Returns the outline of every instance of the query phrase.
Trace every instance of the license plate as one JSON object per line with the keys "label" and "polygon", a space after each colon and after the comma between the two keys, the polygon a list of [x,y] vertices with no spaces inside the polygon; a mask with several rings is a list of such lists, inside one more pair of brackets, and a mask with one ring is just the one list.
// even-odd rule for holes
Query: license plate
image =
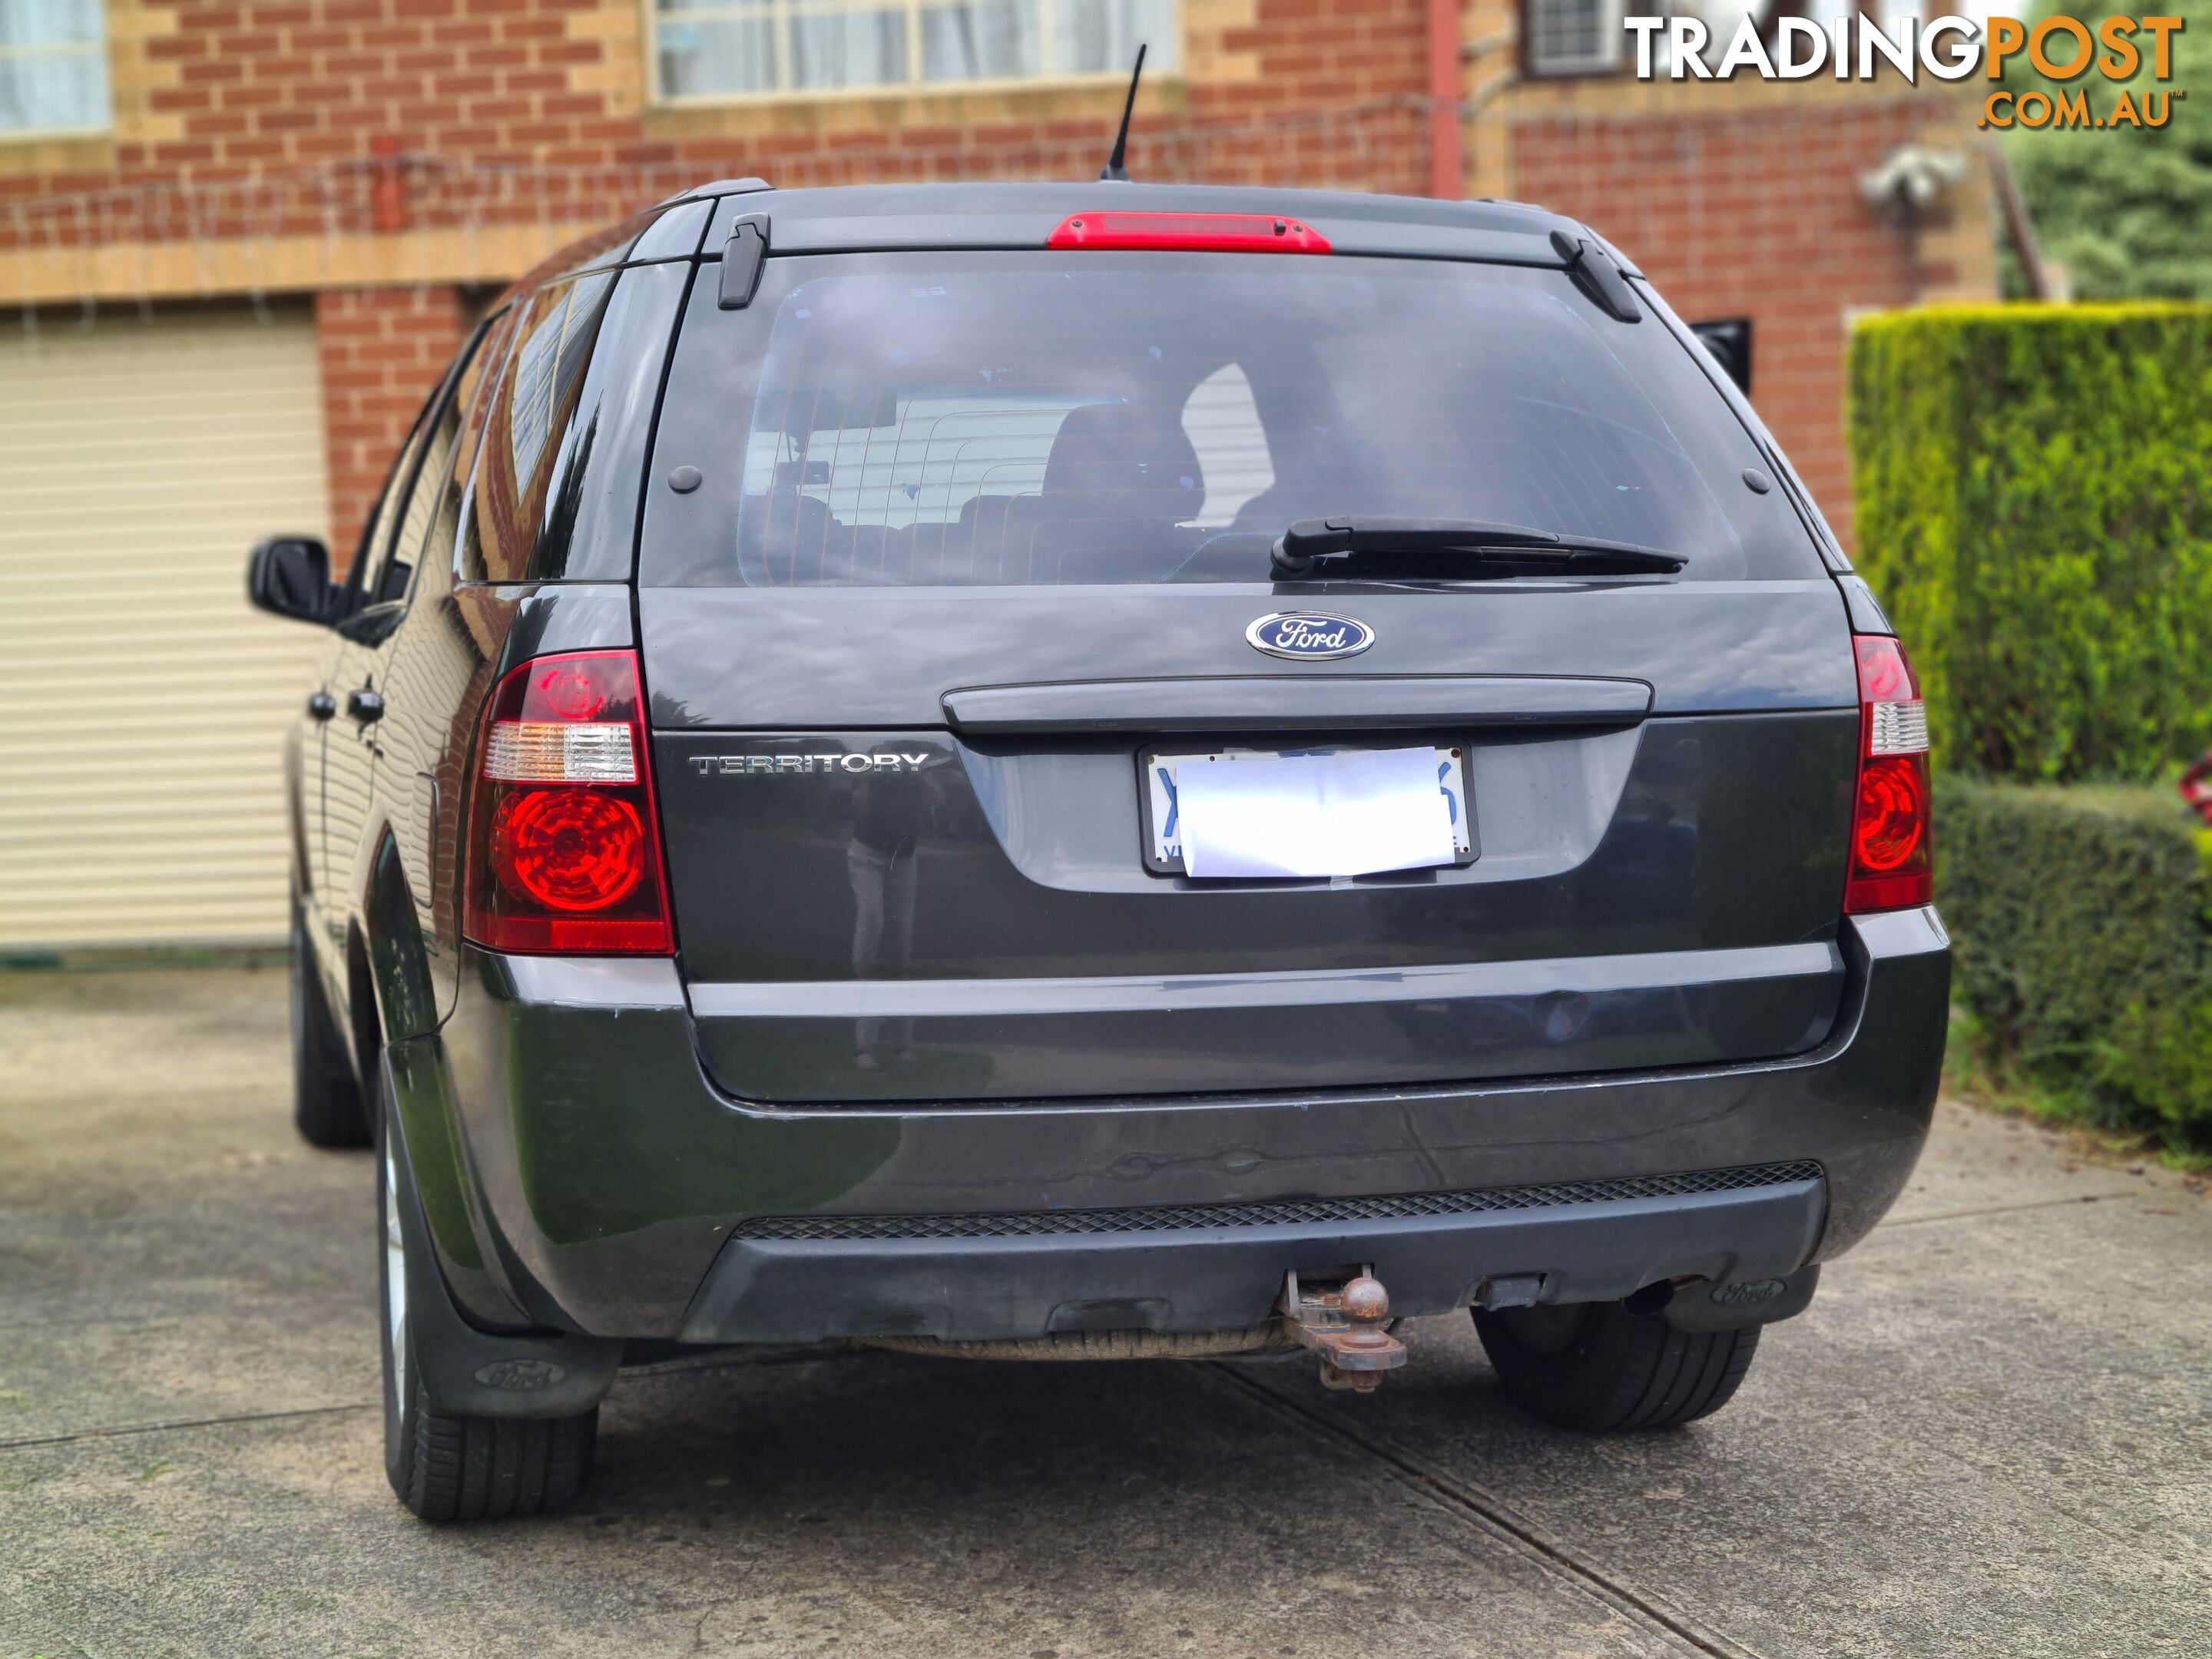
{"label": "license plate", "polygon": [[[1267,749],[1236,747],[1202,752],[1145,752],[1139,756],[1145,784],[1140,793],[1147,867],[1159,873],[1186,874],[1177,798],[1178,769],[1187,763],[1206,761],[1261,761],[1344,752],[1341,747]],[[1461,745],[1435,745],[1432,750],[1437,763],[1437,786],[1449,808],[1455,865],[1472,864],[1479,850],[1470,805],[1472,797],[1466,753]]]}

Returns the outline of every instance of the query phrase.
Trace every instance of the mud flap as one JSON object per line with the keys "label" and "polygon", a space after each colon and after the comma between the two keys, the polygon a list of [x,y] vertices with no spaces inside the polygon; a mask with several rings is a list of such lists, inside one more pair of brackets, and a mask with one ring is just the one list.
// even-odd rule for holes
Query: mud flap
{"label": "mud flap", "polygon": [[471,1324],[457,1309],[440,1271],[412,1173],[399,1114],[391,1109],[393,1082],[388,1057],[382,1066],[386,1133],[392,1135],[400,1224],[405,1249],[408,1321],[416,1365],[432,1407],[444,1413],[507,1419],[566,1418],[590,1411],[611,1387],[625,1347],[623,1340],[550,1332],[509,1334],[485,1332]]}
{"label": "mud flap", "polygon": [[1720,1282],[1707,1279],[1677,1287],[1662,1315],[1674,1328],[1686,1332],[1704,1333],[1741,1329],[1784,1320],[1802,1312],[1812,1299],[1821,1268],[1816,1263],[1778,1278]]}

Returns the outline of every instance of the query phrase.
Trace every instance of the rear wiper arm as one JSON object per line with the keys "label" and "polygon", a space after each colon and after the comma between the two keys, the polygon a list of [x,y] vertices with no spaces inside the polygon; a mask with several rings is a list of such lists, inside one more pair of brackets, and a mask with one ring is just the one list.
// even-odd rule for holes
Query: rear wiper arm
{"label": "rear wiper arm", "polygon": [[1435,555],[1500,562],[1538,573],[1582,575],[1677,573],[1687,562],[1682,556],[1637,544],[1598,538],[1568,536],[1529,527],[1476,520],[1395,518],[1360,515],[1303,520],[1292,525],[1272,547],[1271,564],[1277,577],[1298,578],[1326,574],[1327,562],[1375,554]]}

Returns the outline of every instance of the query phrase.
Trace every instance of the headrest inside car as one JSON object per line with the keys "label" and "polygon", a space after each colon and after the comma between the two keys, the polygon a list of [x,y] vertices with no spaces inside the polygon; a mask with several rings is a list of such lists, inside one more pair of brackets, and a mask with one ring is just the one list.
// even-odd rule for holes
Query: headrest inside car
{"label": "headrest inside car", "polygon": [[1195,513],[1206,490],[1196,451],[1177,419],[1127,404],[1085,404],[1070,411],[1058,428],[1047,463],[1042,489],[1046,495],[1109,491],[1173,492],[1177,519]]}

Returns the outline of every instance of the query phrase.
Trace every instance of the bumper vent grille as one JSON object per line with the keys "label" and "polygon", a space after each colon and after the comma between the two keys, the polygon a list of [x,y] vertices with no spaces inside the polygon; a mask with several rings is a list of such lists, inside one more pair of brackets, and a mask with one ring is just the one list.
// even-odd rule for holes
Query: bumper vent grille
{"label": "bumper vent grille", "polygon": [[992,1238],[1036,1236],[1130,1233],[1382,1220],[1509,1211],[1729,1192],[1821,1179],[1824,1171],[1817,1162],[1802,1160],[1685,1174],[1435,1193],[1228,1204],[973,1214],[904,1215],[833,1215],[757,1218],[733,1229],[733,1237],[757,1240],[805,1241]]}

